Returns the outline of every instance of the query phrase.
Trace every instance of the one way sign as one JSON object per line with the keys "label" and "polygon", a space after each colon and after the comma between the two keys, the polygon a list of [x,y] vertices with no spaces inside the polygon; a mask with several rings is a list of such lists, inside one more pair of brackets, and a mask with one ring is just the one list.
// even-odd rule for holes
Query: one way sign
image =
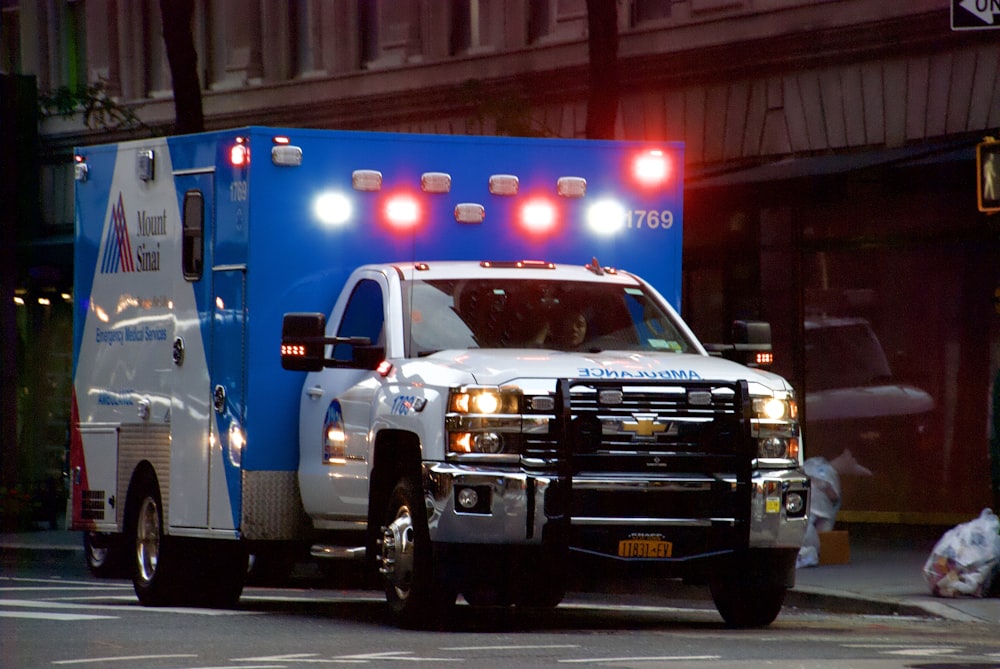
{"label": "one way sign", "polygon": [[956,30],[967,30],[1000,28],[1000,0],[951,0],[951,29]]}

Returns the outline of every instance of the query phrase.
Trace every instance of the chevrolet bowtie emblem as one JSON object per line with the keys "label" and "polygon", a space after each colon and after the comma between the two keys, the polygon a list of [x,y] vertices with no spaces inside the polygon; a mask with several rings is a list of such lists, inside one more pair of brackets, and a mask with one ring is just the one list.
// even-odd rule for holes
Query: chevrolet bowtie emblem
{"label": "chevrolet bowtie emblem", "polygon": [[621,425],[622,430],[635,433],[636,437],[651,437],[655,434],[667,430],[668,425],[663,423],[658,422],[656,414],[633,414],[634,421],[623,421]]}

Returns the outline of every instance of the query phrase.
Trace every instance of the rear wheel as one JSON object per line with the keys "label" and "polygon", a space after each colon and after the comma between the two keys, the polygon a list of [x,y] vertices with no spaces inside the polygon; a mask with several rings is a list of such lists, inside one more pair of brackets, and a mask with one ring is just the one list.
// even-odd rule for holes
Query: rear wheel
{"label": "rear wheel", "polygon": [[409,476],[399,480],[391,493],[386,511],[380,554],[381,558],[381,572],[384,576],[386,596],[390,614],[394,621],[404,627],[424,627],[437,625],[444,621],[454,604],[457,594],[449,585],[434,577],[432,551],[423,496],[419,484]]}
{"label": "rear wheel", "polygon": [[181,594],[178,582],[171,575],[176,569],[168,538],[164,536],[159,488],[150,474],[141,474],[134,486],[133,503],[130,510],[129,534],[127,544],[131,550],[133,584],[137,596],[142,604],[149,606],[160,606],[175,603]]}
{"label": "rear wheel", "polygon": [[95,576],[102,578],[112,578],[120,575],[122,554],[120,536],[108,533],[87,531],[83,535],[84,554],[88,570]]}

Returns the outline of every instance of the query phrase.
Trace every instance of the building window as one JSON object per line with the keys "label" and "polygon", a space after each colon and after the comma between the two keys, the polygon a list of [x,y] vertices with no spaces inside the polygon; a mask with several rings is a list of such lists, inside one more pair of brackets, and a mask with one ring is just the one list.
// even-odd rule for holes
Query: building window
{"label": "building window", "polygon": [[20,18],[19,9],[15,6],[9,8],[5,6],[0,13],[0,72],[11,74],[21,73],[20,46]]}
{"label": "building window", "polygon": [[582,38],[586,35],[587,15],[585,0],[528,0],[528,38],[531,43]]}
{"label": "building window", "polygon": [[386,0],[359,0],[359,22],[362,66],[371,68],[397,65],[419,60],[421,56],[421,38],[419,5],[415,3]]}
{"label": "building window", "polygon": [[496,25],[502,25],[502,20],[496,21],[492,15],[496,3],[489,0],[455,0],[452,6],[451,19],[451,51],[453,55],[476,52],[491,48],[496,44],[491,28]]}
{"label": "building window", "polygon": [[631,25],[637,25],[646,22],[671,18],[672,14],[672,5],[677,3],[677,0],[633,0],[631,7]]}
{"label": "building window", "polygon": [[294,60],[293,69],[295,75],[300,76],[323,70],[322,53],[322,24],[321,9],[315,0],[294,0],[289,4],[290,11],[291,41],[294,50],[293,55]]}

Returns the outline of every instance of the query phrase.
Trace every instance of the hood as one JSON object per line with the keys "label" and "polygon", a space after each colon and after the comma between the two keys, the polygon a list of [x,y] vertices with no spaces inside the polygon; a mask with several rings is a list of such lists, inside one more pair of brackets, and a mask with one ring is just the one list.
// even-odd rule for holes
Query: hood
{"label": "hood", "polygon": [[570,352],[530,349],[469,349],[438,352],[422,360],[450,367],[456,371],[465,373],[475,379],[475,383],[485,385],[501,385],[524,379],[544,379],[565,378],[642,380],[667,381],[729,380],[741,379],[762,384],[773,390],[791,390],[790,386],[781,376],[758,369],[749,368],[721,358],[693,354],[661,353],[636,351]]}

